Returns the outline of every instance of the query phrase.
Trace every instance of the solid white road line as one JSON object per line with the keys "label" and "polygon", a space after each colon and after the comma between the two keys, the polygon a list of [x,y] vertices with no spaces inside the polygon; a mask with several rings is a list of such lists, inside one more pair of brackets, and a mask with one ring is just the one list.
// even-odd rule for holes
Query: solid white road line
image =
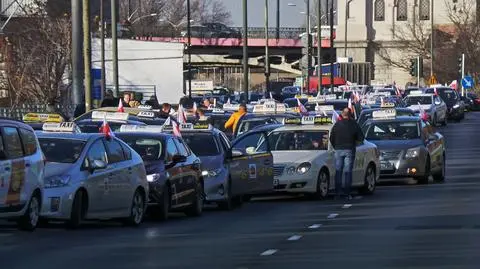
{"label": "solid white road line", "polygon": [[327,219],[334,219],[335,218],[340,214],[334,213],[330,214],[327,216]]}
{"label": "solid white road line", "polygon": [[310,229],[317,229],[321,227],[323,225],[321,224],[314,224],[308,227]]}
{"label": "solid white road line", "polygon": [[294,235],[290,237],[286,240],[291,241],[296,241],[302,238],[302,236],[300,235]]}
{"label": "solid white road line", "polygon": [[353,205],[351,204],[345,204],[341,207],[344,209],[347,209],[351,207]]}
{"label": "solid white road line", "polygon": [[269,249],[265,251],[260,254],[260,256],[269,256],[274,254],[279,250],[275,249]]}

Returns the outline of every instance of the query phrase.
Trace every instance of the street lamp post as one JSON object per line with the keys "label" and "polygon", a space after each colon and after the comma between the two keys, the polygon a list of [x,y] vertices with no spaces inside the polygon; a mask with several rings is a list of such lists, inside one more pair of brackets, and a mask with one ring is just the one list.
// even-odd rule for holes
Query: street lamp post
{"label": "street lamp post", "polygon": [[118,67],[118,47],[117,26],[117,10],[116,5],[117,1],[115,0],[111,0],[111,20],[112,42],[112,52],[113,82],[114,86],[117,97],[119,97],[119,88]]}
{"label": "street lamp post", "polygon": [[265,96],[266,98],[270,89],[270,69],[269,48],[269,35],[268,28],[269,20],[269,16],[268,11],[269,13],[268,2],[270,0],[265,0],[265,56],[264,60],[265,70],[265,79],[266,87],[265,92]]}
{"label": "street lamp post", "polygon": [[345,29],[344,46],[344,57],[347,57],[347,53],[348,43],[347,45],[348,39],[348,21],[350,14],[350,3],[354,0],[346,0],[345,15]]}
{"label": "street lamp post", "polygon": [[434,74],[434,2],[436,1],[431,1],[431,29],[430,48],[431,54],[430,73],[430,77],[433,78]]}
{"label": "street lamp post", "polygon": [[321,1],[319,0],[317,3],[318,7],[317,8],[317,59],[318,57],[317,62],[318,69],[317,67],[318,85],[318,94],[322,94],[322,68],[321,70],[322,64],[322,58],[321,54],[322,46],[322,39],[321,32],[322,20],[321,22],[322,14],[322,8]]}
{"label": "street lamp post", "polygon": [[191,99],[192,94],[192,90],[191,87],[192,83],[191,62],[191,15],[190,0],[187,0],[187,47],[188,61],[187,65],[188,73],[188,82],[189,96]]}
{"label": "street lamp post", "polygon": [[[333,0],[331,1],[330,10],[330,59],[330,87],[333,92],[334,84],[334,64],[335,60],[334,53],[335,55],[334,40],[334,13],[335,15],[334,6],[334,2]],[[328,4],[327,4],[327,8],[328,8]]]}
{"label": "street lamp post", "polygon": [[106,90],[106,80],[105,59],[105,38],[104,9],[104,0],[100,0],[100,25],[101,45],[100,43],[101,49],[101,80],[102,100]]}
{"label": "street lamp post", "polygon": [[306,0],[306,22],[307,46],[307,52],[306,56],[307,58],[306,75],[306,79],[305,86],[307,93],[308,94],[310,90],[310,77],[311,57],[311,47],[312,49],[311,42],[311,35],[310,14],[310,0]]}
{"label": "street lamp post", "polygon": [[243,40],[243,73],[244,71],[243,81],[242,88],[243,86],[243,91],[245,95],[245,102],[248,102],[249,98],[248,93],[249,95],[249,76],[248,55],[248,5],[247,0],[243,0],[242,4],[243,14],[243,33],[244,31]]}

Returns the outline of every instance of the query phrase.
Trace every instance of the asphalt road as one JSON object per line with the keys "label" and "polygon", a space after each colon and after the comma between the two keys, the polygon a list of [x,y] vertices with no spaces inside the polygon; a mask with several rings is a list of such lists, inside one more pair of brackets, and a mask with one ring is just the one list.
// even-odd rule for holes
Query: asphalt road
{"label": "asphalt road", "polygon": [[148,221],[139,228],[126,228],[114,223],[92,223],[77,231],[65,230],[61,225],[51,225],[31,233],[20,232],[6,225],[0,225],[0,268],[12,269],[19,268],[53,269],[138,268],[212,268],[216,269],[291,268],[383,268],[473,268],[478,269],[480,265],[480,162],[479,153],[480,113],[470,113],[463,122],[450,124],[441,130],[447,141],[447,178],[445,183],[420,186],[409,180],[400,180],[380,186],[374,196],[360,197],[347,203],[340,201],[308,201],[296,198],[266,199],[249,203],[232,212],[209,210],[202,217],[193,219],[177,215],[164,224]]}

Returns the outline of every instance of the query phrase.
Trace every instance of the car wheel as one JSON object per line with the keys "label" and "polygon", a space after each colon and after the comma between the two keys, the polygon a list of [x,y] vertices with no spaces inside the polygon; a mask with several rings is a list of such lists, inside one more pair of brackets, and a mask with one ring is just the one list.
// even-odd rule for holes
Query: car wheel
{"label": "car wheel", "polygon": [[311,198],[319,200],[323,200],[324,199],[328,196],[329,188],[329,175],[327,171],[326,173],[326,169],[322,169],[319,174],[317,178],[316,187],[316,191],[315,193],[311,195]]}
{"label": "car wheel", "polygon": [[39,222],[40,210],[41,206],[40,199],[38,194],[34,194],[31,198],[26,210],[25,211],[24,215],[20,218],[18,224],[20,229],[22,230],[31,231],[35,230]]}
{"label": "car wheel", "polygon": [[227,199],[224,201],[218,203],[218,205],[220,209],[229,211],[233,209],[234,207],[234,198],[232,197],[231,186],[231,181],[228,182],[227,195]]}
{"label": "car wheel", "polygon": [[188,216],[193,217],[197,217],[202,215],[203,209],[204,198],[203,197],[203,188],[202,183],[198,182],[195,188],[195,198],[191,205],[185,210],[185,214]]}
{"label": "car wheel", "polygon": [[446,159],[444,154],[443,157],[441,171],[439,173],[435,174],[433,174],[433,177],[434,181],[439,182],[443,182],[445,181],[446,167]]}
{"label": "car wheel", "polygon": [[430,157],[428,157],[426,161],[425,168],[425,174],[423,176],[417,177],[416,178],[416,179],[419,185],[420,184],[425,185],[423,184],[428,184],[430,173],[431,175],[430,168]]}
{"label": "car wheel", "polygon": [[366,173],[365,171],[364,185],[361,189],[361,193],[364,194],[370,195],[373,194],[376,188],[376,172],[374,166],[370,164],[367,168]]}
{"label": "car wheel", "polygon": [[70,215],[70,219],[66,223],[68,228],[72,229],[76,229],[80,227],[85,216],[86,211],[84,207],[84,199],[86,195],[85,194],[83,190],[80,190],[76,192],[72,206]]}
{"label": "car wheel", "polygon": [[156,209],[153,214],[155,219],[163,221],[167,220],[168,218],[171,205],[171,195],[170,186],[167,184],[165,184],[162,194],[162,200],[158,205],[157,211]]}
{"label": "car wheel", "polygon": [[130,216],[123,221],[129,226],[138,226],[143,222],[145,211],[145,198],[143,194],[140,190],[141,189],[137,189],[134,194],[133,197],[130,210]]}
{"label": "car wheel", "polygon": [[436,127],[437,125],[437,114],[434,114],[432,118],[432,126]]}

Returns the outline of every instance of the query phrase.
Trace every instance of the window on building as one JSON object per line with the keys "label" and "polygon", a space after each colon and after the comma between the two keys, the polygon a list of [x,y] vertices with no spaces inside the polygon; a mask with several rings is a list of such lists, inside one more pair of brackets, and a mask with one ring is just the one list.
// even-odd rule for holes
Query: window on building
{"label": "window on building", "polygon": [[420,0],[419,5],[419,16],[420,20],[430,20],[430,0]]}
{"label": "window on building", "polygon": [[398,0],[397,5],[397,21],[406,21],[408,17],[408,9],[407,0]]}
{"label": "window on building", "polygon": [[385,19],[385,1],[383,0],[376,0],[374,6],[374,20],[377,21],[384,21]]}

